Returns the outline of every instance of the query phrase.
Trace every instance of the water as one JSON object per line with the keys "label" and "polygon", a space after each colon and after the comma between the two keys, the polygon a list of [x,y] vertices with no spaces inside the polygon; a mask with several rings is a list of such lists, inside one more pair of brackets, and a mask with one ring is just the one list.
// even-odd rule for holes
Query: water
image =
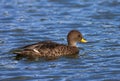
{"label": "water", "polygon": [[[60,81],[120,81],[120,0],[1,0],[0,3],[0,80],[3,81]],[[81,31],[86,39],[90,42],[86,44],[78,44],[78,47],[82,48],[79,54],[79,57],[75,58],[61,58],[51,61],[40,61],[42,60],[35,61],[31,61],[23,59],[21,60],[15,60],[15,55],[10,52],[12,50],[19,47],[30,44],[40,41],[45,40],[52,40],[61,43],[66,44],[66,36],[68,32],[73,29]]]}

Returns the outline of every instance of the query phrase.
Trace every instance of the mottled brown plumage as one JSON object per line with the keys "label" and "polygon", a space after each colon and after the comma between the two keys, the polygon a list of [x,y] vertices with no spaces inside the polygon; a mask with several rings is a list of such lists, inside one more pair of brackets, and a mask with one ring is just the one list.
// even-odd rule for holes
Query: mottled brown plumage
{"label": "mottled brown plumage", "polygon": [[67,55],[77,54],[79,51],[80,50],[76,47],[76,43],[79,42],[85,42],[83,43],[87,42],[87,41],[83,39],[82,35],[79,31],[75,30],[73,30],[69,32],[67,36],[68,45],[61,44],[55,43],[57,42],[48,41],[44,41],[40,42],[30,45],[23,47],[21,51],[15,52],[15,54],[16,54],[28,57],[35,57],[39,58],[37,57],[41,58],[39,57],[44,58],[54,58]]}

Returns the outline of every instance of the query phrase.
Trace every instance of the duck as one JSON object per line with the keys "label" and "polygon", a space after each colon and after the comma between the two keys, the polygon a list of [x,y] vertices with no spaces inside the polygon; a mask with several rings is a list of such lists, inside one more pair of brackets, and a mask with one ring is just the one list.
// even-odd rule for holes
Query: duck
{"label": "duck", "polygon": [[87,43],[87,40],[85,40],[81,33],[82,32],[80,32],[77,30],[72,30],[68,33],[67,38],[67,43],[69,44],[64,45],[66,44],[61,44],[51,41],[40,41],[40,42],[25,46],[19,49],[22,49],[13,53],[16,54],[20,56],[34,58],[38,57],[36,58],[48,58],[46,59],[58,58],[58,57],[70,55],[77,54],[79,53],[79,48],[76,46],[77,42],[86,43]]}

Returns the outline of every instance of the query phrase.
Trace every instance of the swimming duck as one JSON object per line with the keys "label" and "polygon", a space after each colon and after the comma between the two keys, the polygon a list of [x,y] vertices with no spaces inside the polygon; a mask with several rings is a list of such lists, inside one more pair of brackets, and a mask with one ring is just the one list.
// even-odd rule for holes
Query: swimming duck
{"label": "swimming duck", "polygon": [[67,45],[61,44],[55,42],[49,41],[43,41],[30,45],[28,45],[24,47],[22,47],[22,50],[15,52],[14,53],[14,54],[21,55],[27,57],[35,57],[39,58],[37,57],[42,58],[54,58],[67,55],[71,55],[79,53],[79,49],[76,47],[76,43],[79,42],[86,43],[87,41],[85,40],[80,32],[76,30],[72,30],[68,33],[67,38],[68,45],[67,43]]}

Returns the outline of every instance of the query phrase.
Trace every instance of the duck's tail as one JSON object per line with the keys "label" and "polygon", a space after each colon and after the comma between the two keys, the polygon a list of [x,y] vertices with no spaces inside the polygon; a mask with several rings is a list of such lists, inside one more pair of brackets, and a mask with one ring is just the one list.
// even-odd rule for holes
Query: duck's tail
{"label": "duck's tail", "polygon": [[13,50],[12,53],[15,54],[22,54],[22,50],[18,49],[19,50]]}
{"label": "duck's tail", "polygon": [[20,52],[15,51],[17,52],[13,52],[13,54],[22,54],[22,52],[18,51]]}

